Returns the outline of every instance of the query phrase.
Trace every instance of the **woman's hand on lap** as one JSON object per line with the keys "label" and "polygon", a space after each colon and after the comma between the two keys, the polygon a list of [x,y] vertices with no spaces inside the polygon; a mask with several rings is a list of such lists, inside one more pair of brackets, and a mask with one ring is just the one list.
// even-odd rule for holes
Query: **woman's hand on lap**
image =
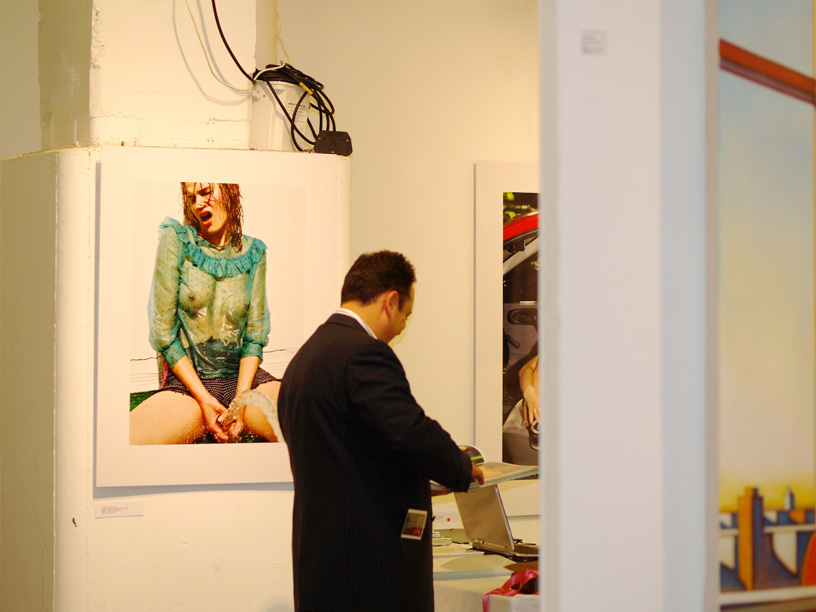
{"label": "woman's hand on lap", "polygon": [[230,438],[228,433],[224,431],[218,422],[218,418],[222,413],[226,412],[226,408],[218,402],[215,398],[210,395],[199,401],[202,413],[207,430],[213,433],[218,442],[227,442]]}
{"label": "woman's hand on lap", "polygon": [[243,410],[240,410],[233,421],[227,426],[226,430],[231,442],[236,442],[245,428]]}

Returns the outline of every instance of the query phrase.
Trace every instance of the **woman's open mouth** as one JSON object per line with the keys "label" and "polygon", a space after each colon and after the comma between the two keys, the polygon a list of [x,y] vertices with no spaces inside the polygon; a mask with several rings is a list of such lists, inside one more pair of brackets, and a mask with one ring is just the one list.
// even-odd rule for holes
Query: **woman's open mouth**
{"label": "woman's open mouth", "polygon": [[203,211],[200,215],[200,221],[206,223],[210,221],[213,215],[211,211],[207,210]]}

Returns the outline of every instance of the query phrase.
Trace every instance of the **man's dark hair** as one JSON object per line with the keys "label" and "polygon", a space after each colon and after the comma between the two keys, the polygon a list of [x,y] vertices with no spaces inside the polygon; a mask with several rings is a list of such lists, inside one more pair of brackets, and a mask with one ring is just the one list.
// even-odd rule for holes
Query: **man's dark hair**
{"label": "man's dark hair", "polygon": [[358,301],[364,304],[369,304],[378,296],[386,291],[397,290],[399,297],[399,304],[400,310],[410,295],[410,290],[416,279],[414,267],[402,254],[390,251],[381,251],[360,255],[347,273],[341,292],[341,303],[352,301]]}

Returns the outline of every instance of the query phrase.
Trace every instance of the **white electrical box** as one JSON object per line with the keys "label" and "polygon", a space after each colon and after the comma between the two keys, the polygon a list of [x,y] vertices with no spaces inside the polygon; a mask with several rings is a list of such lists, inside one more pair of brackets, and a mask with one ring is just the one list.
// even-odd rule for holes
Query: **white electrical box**
{"label": "white electrical box", "polygon": [[295,126],[301,133],[312,139],[314,138],[307,125],[312,99],[310,95],[303,96],[306,90],[299,85],[278,81],[266,82],[258,80],[253,91],[250,127],[250,149],[257,150],[288,151],[308,150],[312,147],[296,132],[294,138],[300,148],[299,150],[292,138],[291,122],[269,89],[273,88],[289,116],[294,120]]}

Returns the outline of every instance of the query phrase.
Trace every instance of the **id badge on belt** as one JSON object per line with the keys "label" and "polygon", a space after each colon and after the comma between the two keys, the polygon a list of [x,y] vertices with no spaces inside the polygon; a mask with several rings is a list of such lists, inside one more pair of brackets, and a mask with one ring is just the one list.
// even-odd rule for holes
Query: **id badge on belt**
{"label": "id badge on belt", "polygon": [[426,525],[428,512],[424,510],[412,509],[408,509],[404,525],[402,531],[401,537],[405,539],[417,540],[421,539]]}

